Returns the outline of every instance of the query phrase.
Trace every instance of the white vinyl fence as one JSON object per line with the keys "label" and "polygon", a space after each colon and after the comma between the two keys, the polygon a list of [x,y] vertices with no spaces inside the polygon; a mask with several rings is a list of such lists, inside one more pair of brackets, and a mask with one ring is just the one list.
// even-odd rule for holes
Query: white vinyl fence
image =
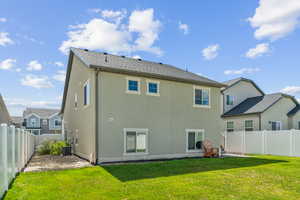
{"label": "white vinyl fence", "polygon": [[36,135],[35,138],[35,145],[37,146],[43,143],[43,142],[52,140],[61,141],[63,140],[63,135],[61,134],[44,134],[40,135]]}
{"label": "white vinyl fence", "polygon": [[255,131],[247,132],[243,131],[235,132],[227,132],[224,134],[225,138],[225,151],[231,153],[236,153],[263,154],[274,155],[291,156],[295,156],[300,157],[300,130],[281,130],[279,131]]}
{"label": "white vinyl fence", "polygon": [[11,182],[15,177],[17,173],[21,171],[30,159],[34,152],[35,144],[35,136],[28,132],[23,129],[16,128],[13,126],[8,126],[5,124],[1,124],[0,129],[0,199],[8,188],[8,187]]}

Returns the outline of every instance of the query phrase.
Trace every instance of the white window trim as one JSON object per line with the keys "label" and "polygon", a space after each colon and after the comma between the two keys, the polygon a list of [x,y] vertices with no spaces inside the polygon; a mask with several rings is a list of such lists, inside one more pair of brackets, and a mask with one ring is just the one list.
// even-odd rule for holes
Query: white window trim
{"label": "white window trim", "polygon": [[[74,109],[77,110],[78,108],[78,95],[76,92],[74,95]],[[76,107],[75,105],[76,103]]]}
{"label": "white window trim", "polygon": [[[211,92],[210,88],[207,87],[197,86],[194,85],[193,88],[193,107],[200,108],[209,108],[210,110],[211,106]],[[195,91],[196,89],[207,90],[208,90],[209,94],[209,105],[201,105],[195,104]]]}
{"label": "white window trim", "polygon": [[[124,150],[123,155],[127,156],[134,155],[147,155],[148,153],[148,134],[149,130],[145,128],[125,128],[123,129],[124,141]],[[131,131],[134,132],[145,132],[146,134],[146,150],[147,151],[143,152],[127,153],[126,150],[126,133]]]}
{"label": "white window trim", "polygon": [[[244,131],[246,131],[246,121],[252,121],[252,131],[254,131],[254,120],[252,119],[246,119],[248,120],[244,120]],[[250,128],[249,126],[248,128]]]}
{"label": "white window trim", "polygon": [[[83,88],[83,107],[85,108],[89,106],[90,104],[91,93],[90,84],[90,80],[89,79],[84,83]],[[88,104],[84,105],[84,89],[86,85],[87,87],[87,103]]]}
{"label": "white window trim", "polygon": [[[147,86],[147,90],[146,94],[152,96],[160,96],[160,81],[147,79],[146,82]],[[149,90],[149,83],[153,83],[157,84],[157,93],[150,93]]]}
{"label": "white window trim", "polygon": [[[141,91],[141,82],[140,78],[134,77],[126,77],[126,93],[129,94],[136,94],[140,95]],[[128,85],[129,80],[136,81],[138,82],[138,91],[133,91],[129,90],[129,83]]]}
{"label": "white window trim", "polygon": [[203,134],[202,143],[205,139],[205,130],[203,129],[185,129],[186,137],[186,152],[188,153],[192,153],[203,152],[203,149],[195,150],[189,150],[188,147],[188,133],[191,132],[197,132],[195,133],[200,132],[204,133]]}
{"label": "white window trim", "polygon": [[232,122],[233,124],[233,129],[232,129],[234,133],[235,128],[235,124],[234,121],[226,121],[226,132],[228,132],[228,128],[227,124],[228,122]]}

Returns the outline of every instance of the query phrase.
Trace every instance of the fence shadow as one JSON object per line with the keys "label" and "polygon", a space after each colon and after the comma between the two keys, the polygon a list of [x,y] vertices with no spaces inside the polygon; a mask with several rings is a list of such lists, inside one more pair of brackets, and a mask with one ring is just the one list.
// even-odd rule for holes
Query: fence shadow
{"label": "fence shadow", "polygon": [[111,165],[102,166],[106,171],[119,180],[123,182],[136,180],[143,179],[148,179],[162,177],[166,177],[178,175],[194,173],[211,171],[233,169],[237,168],[250,167],[264,165],[279,163],[288,162],[284,160],[279,160],[267,159],[252,157],[247,157],[245,158],[194,158],[178,160],[166,161],[149,162],[125,164]]}

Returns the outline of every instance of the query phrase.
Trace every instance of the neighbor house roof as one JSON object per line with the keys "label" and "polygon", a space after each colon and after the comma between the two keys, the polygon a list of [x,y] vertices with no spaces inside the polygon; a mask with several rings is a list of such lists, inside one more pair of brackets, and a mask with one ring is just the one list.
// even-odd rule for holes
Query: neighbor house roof
{"label": "neighbor house roof", "polygon": [[234,116],[244,115],[251,114],[256,114],[261,113],[265,111],[281,99],[281,98],[286,97],[291,98],[293,102],[298,106],[298,102],[292,96],[281,93],[273,93],[275,94],[271,94],[249,98],[242,102],[238,105],[232,109],[222,115],[223,117]]}
{"label": "neighbor house roof", "polygon": [[225,87],[224,88],[223,86],[222,91],[228,90],[226,89],[230,88],[235,85],[242,81],[245,81],[251,83],[262,95],[266,95],[264,93],[258,86],[255,82],[251,80],[246,78],[241,77],[239,78],[238,78],[230,80],[223,82],[221,82],[227,86]]}
{"label": "neighbor house roof", "polygon": [[299,104],[297,105],[289,112],[288,113],[287,115],[290,116],[295,115],[300,109],[300,105]]}
{"label": "neighbor house roof", "polygon": [[70,74],[72,62],[73,55],[76,55],[87,67],[109,72],[125,74],[141,76],[168,80],[182,82],[197,84],[208,86],[216,87],[220,88],[226,86],[218,82],[185,70],[166,64],[154,62],[146,61],[140,59],[136,59],[123,56],[119,56],[91,51],[75,48],[71,48],[70,53],[66,79],[63,99],[61,112],[63,112]]}
{"label": "neighbor house roof", "polygon": [[25,117],[31,114],[35,114],[39,116],[39,117],[44,119],[48,118],[56,113],[59,113],[60,110],[58,109],[53,109],[37,108],[26,108],[26,109],[23,113],[23,115],[24,119]]}

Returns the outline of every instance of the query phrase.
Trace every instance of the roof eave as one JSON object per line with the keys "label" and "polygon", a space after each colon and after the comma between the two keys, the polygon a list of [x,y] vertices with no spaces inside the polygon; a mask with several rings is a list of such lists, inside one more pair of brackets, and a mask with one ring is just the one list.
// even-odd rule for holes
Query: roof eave
{"label": "roof eave", "polygon": [[231,117],[242,116],[255,115],[263,113],[261,112],[255,112],[251,113],[245,113],[239,114],[225,115],[226,114],[221,115],[222,118]]}

